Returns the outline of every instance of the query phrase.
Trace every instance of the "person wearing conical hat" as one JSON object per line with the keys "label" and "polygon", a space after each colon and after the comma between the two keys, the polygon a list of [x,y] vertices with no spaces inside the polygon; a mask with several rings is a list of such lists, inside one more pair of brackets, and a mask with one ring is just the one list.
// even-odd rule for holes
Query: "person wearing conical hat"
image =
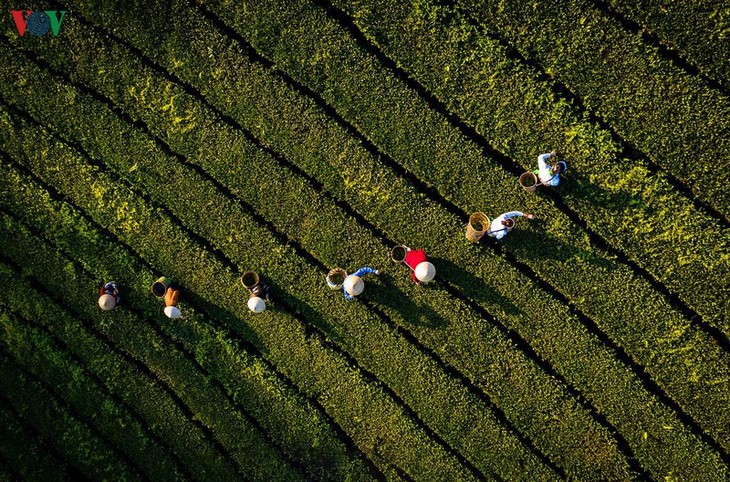
{"label": "person wearing conical hat", "polygon": [[121,298],[119,288],[115,280],[110,282],[106,283],[100,288],[98,304],[103,311],[111,311],[121,302]]}
{"label": "person wearing conical hat", "polygon": [[247,304],[250,310],[255,313],[265,312],[266,306],[265,300],[270,300],[270,289],[269,285],[260,280],[250,290],[250,296]]}
{"label": "person wearing conical hat", "polygon": [[553,157],[557,157],[557,153],[554,149],[552,152],[544,154],[538,155],[538,170],[537,175],[541,184],[554,187],[558,185],[560,180],[560,175],[567,171],[567,163],[563,160],[559,160],[555,165],[551,166],[546,162]]}
{"label": "person wearing conical hat", "polygon": [[403,262],[411,268],[411,276],[414,282],[417,284],[430,282],[435,276],[435,268],[433,264],[427,261],[426,255],[423,249],[418,249],[414,250],[406,247],[406,254]]}
{"label": "person wearing conical hat", "polygon": [[164,297],[165,306],[164,310],[164,314],[169,318],[173,319],[180,318],[182,315],[181,311],[176,306],[178,302],[180,293],[179,290],[174,289],[170,287],[167,290]]}
{"label": "person wearing conical hat", "polygon": [[359,269],[353,274],[347,276],[343,282],[342,287],[344,293],[345,299],[349,301],[353,300],[355,296],[361,294],[364,289],[364,284],[362,277],[367,274],[372,274],[379,275],[380,271],[368,267],[364,267]]}
{"label": "person wearing conical hat", "polygon": [[500,240],[506,236],[508,232],[512,230],[515,225],[515,217],[525,217],[530,220],[535,219],[534,214],[520,212],[518,211],[513,211],[502,214],[493,220],[487,233],[491,237]]}

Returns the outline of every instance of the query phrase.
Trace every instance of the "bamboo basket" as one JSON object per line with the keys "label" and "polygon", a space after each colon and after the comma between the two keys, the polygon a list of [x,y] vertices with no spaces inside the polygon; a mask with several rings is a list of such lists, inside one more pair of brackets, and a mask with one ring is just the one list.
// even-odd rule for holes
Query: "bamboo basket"
{"label": "bamboo basket", "polygon": [[249,290],[253,289],[259,282],[259,275],[254,271],[247,271],[242,274],[241,278],[241,282],[245,288]]}
{"label": "bamboo basket", "polygon": [[[466,237],[469,241],[478,242],[488,230],[490,225],[490,220],[483,212],[476,212],[471,215],[466,227]],[[478,225],[481,229],[477,229]]]}
{"label": "bamboo basket", "polygon": [[404,261],[408,250],[407,246],[399,245],[394,247],[391,251],[391,258],[394,263],[400,263]]}
{"label": "bamboo basket", "polygon": [[533,172],[525,171],[519,178],[519,184],[525,191],[530,192],[534,192],[539,185],[537,177]]}
{"label": "bamboo basket", "polygon": [[341,268],[334,268],[327,273],[326,279],[327,285],[332,289],[339,289],[347,276],[347,272]]}

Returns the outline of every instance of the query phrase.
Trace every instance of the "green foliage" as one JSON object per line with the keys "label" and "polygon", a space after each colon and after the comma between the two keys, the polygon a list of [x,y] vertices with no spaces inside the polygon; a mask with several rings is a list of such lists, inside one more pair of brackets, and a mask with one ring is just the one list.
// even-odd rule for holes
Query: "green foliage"
{"label": "green foliage", "polygon": [[[212,375],[221,380],[234,400],[254,413],[268,431],[294,450],[302,450],[297,456],[304,458],[312,470],[320,464],[325,464],[315,476],[320,479],[331,477],[350,463],[339,460],[343,449],[331,440],[334,436],[319,415],[291,390],[285,387],[262,361],[241,352],[235,341],[223,332],[214,329],[196,315],[188,315],[184,324],[171,322],[162,324],[162,328],[194,354],[197,362]],[[148,295],[148,286],[154,276],[122,249],[91,226],[66,204],[58,205],[45,197],[43,191],[33,191],[39,209],[35,217],[28,219],[44,227],[44,232],[66,251],[83,258],[97,274],[113,268],[116,278],[124,288],[124,306],[131,305],[141,310],[145,319],[159,319],[160,305]],[[158,406],[161,417],[151,412],[149,422],[152,427],[159,427],[160,437],[170,436],[170,443],[186,441],[193,453],[181,452],[181,458],[192,462],[191,470],[197,467],[204,468],[197,459],[201,449],[191,443],[199,436],[194,433],[175,433],[185,422],[168,415],[180,411],[164,397],[151,406]],[[98,376],[120,387],[121,395],[130,397],[130,401],[141,399],[143,408],[152,394],[160,394],[146,386],[153,382],[138,374],[130,380],[129,368],[119,361]],[[73,330],[66,339],[69,344],[87,341],[78,351],[112,357],[78,326],[70,325]],[[37,242],[20,228],[6,219],[6,230],[32,247]],[[363,468],[354,463],[352,469],[340,475],[361,479]],[[320,448],[316,451],[307,451],[306,447],[312,437],[317,437]],[[19,293],[31,298],[32,291],[11,286],[11,293]],[[152,343],[163,348],[168,343],[155,337]],[[13,296],[13,306],[24,306],[23,301]],[[145,388],[139,391],[131,390],[136,384]],[[76,227],[75,233],[67,232],[66,227]],[[31,312],[27,315],[42,319],[40,315]],[[92,239],[102,241],[96,248]],[[294,420],[298,421],[293,427],[289,424]],[[87,284],[92,280],[81,280]]]}
{"label": "green foliage", "polygon": [[[695,437],[672,410],[643,385],[636,373],[554,295],[565,295],[727,451],[728,355],[625,264],[592,245],[585,232],[549,201],[520,192],[502,170],[360,46],[319,7],[288,2],[205,5],[209,18],[186,2],[174,2],[173,17],[157,3],[139,3],[120,18],[117,7],[74,1],[64,41],[24,43],[9,35],[13,48],[0,53],[0,97],[44,126],[0,107],[0,143],[13,161],[1,168],[0,204],[4,252],[29,278],[0,265],[0,287],[7,291],[7,341],[13,355],[43,378],[65,380],[63,396],[81,412],[98,414],[98,429],[111,435],[114,420],[124,427],[112,440],[153,478],[175,471],[156,439],[163,440],[197,478],[232,479],[235,464],[251,479],[368,480],[370,462],[387,477],[470,479],[457,453],[489,477],[549,481],[557,476],[495,414],[487,398],[515,430],[573,479],[630,478],[629,464],[611,431],[615,427],[651,475],[708,478],[727,473],[717,453]],[[713,237],[722,231],[638,162],[618,168],[610,135],[553,96],[546,84],[448,6],[375,1],[343,5],[366,36],[494,145],[529,169],[536,145],[565,144],[576,172],[600,171],[605,177],[571,178],[560,187],[567,205],[594,231],[680,294],[690,306],[727,331],[727,320],[717,315],[728,302],[720,287],[698,291],[708,278],[724,279],[727,243],[699,243],[700,227]],[[544,220],[510,234],[503,255],[465,243],[461,219],[378,159],[328,112],[283,80],[279,69],[312,90],[381,151],[466,213],[477,209],[497,212],[525,205]],[[345,303],[340,292],[327,292],[321,278],[326,267],[389,263],[386,253],[395,241],[426,247],[446,283],[417,288],[404,270],[388,269],[380,281],[368,281],[363,303]],[[256,268],[273,287],[276,299],[262,315],[250,315],[235,272]],[[148,286],[159,273],[170,273],[184,287],[183,321],[166,320]],[[83,288],[112,277],[124,283],[126,308],[102,315]],[[275,64],[275,69],[252,61],[210,18],[219,15]],[[81,14],[102,24],[140,51],[129,50],[79,19]],[[34,307],[35,288],[28,281],[57,294],[59,303]],[[140,53],[191,84],[192,90],[177,85],[140,58]],[[90,325],[78,326],[68,307],[121,350],[108,353]],[[530,352],[515,345],[496,325],[512,330],[530,344]],[[283,156],[283,160],[243,135],[237,124]],[[225,457],[199,429],[211,432],[231,457]],[[592,406],[612,427],[607,430],[585,406]],[[556,380],[540,366],[543,360],[566,381]],[[61,339],[78,362],[53,343]],[[128,417],[136,411],[149,430]],[[588,402],[577,404],[575,389]],[[26,328],[19,317],[36,321]]]}
{"label": "green foliage", "polygon": [[[301,322],[287,314],[276,310],[268,310],[255,318],[250,316],[236,278],[209,253],[200,247],[166,216],[146,205],[144,201],[110,179],[108,174],[97,171],[64,148],[55,149],[51,146],[57,165],[76,173],[73,179],[55,172],[47,165],[35,173],[56,184],[99,223],[112,231],[163,272],[176,272],[178,281],[220,309],[251,321],[248,327],[257,338],[253,342],[275,362],[279,370],[294,380],[307,395],[315,397],[367,455],[373,456],[375,451],[393,450],[393,459],[405,458],[403,465],[417,472],[425,467],[446,477],[465,471],[454,458],[435,444],[379,386],[366,380],[360,370],[354,370],[343,356],[326,345],[326,340],[308,334]],[[299,273],[300,278],[311,286],[323,282],[319,270],[292,261],[295,257],[290,255],[278,260],[266,255],[273,250],[274,239],[259,232],[239,214],[237,238],[231,241],[242,261],[249,265],[254,259],[261,263],[261,271],[275,285],[284,284],[292,273]],[[99,206],[93,193],[99,187],[118,199],[125,199],[134,209],[136,219],[148,233],[145,240],[138,239],[135,232],[125,231],[126,226],[114,223],[114,206]],[[188,214],[197,217],[196,222],[214,232],[216,226],[229,226],[228,222],[220,223],[216,218],[221,211],[213,207],[200,216],[201,210],[187,210]],[[335,302],[332,296],[322,296],[318,293],[314,299],[310,296],[308,302],[316,301],[315,306],[320,309]],[[285,299],[312,317],[313,309],[286,295]],[[185,384],[186,394],[196,387],[206,386],[200,382]],[[146,343],[142,348],[156,354],[160,349]],[[196,401],[211,398],[211,394],[196,393]],[[354,303],[349,308],[363,313],[364,307]],[[172,361],[165,366],[165,370],[175,370],[176,366]],[[210,402],[197,409],[214,410]],[[168,191],[186,194],[184,189]],[[243,451],[238,453],[254,457],[252,453]],[[181,251],[188,254],[184,259],[179,256]],[[216,421],[205,419],[206,425]],[[242,440],[236,438],[233,442],[240,444]],[[227,413],[219,408],[215,413]],[[178,206],[188,206],[181,203],[172,203]],[[261,240],[268,240],[268,247]]]}
{"label": "green foliage", "polygon": [[[88,425],[69,413],[68,409],[49,390],[48,385],[43,385],[4,353],[0,358],[0,390],[4,396],[13,401],[15,411],[41,436],[44,441],[52,445],[73,465],[79,468],[86,477],[125,480],[141,480],[139,474],[120,459],[110,446],[99,438]],[[5,332],[9,327],[7,315],[2,314],[0,319]]]}
{"label": "green foliage", "polygon": [[[683,401],[686,409],[716,427],[718,436],[727,444],[727,434],[715,410],[728,404],[728,393],[724,391],[710,409],[706,398],[696,399],[697,385],[689,380],[698,380],[698,372],[705,370],[703,391],[715,394],[716,370],[728,365],[727,357],[711,338],[699,330],[692,330],[683,338],[668,335],[680,327],[684,334],[691,322],[677,313],[670,315],[663,300],[646,285],[637,280],[631,269],[616,262],[572,233],[580,228],[542,207],[533,210],[547,214],[548,220],[543,226],[556,234],[548,237],[525,236],[522,245],[515,243],[515,252],[542,276],[556,284],[622,345],[654,374],[669,392]],[[526,75],[521,74],[496,43],[485,53],[482,47],[489,40],[472,28],[472,41],[451,42],[449,32],[467,23],[456,14],[447,22],[433,22],[428,14],[395,2],[381,1],[367,7],[349,7],[361,28],[380,41],[386,51],[409,68],[421,80],[449,102],[451,107],[478,125],[511,116],[535,117],[535,127],[514,141],[513,145],[524,144],[520,149],[507,148],[515,156],[540,142],[540,135],[555,139],[555,131],[579,120],[567,115],[557,116],[553,126],[539,120],[550,116],[531,107],[523,109],[513,103],[501,105],[505,88],[491,88],[495,93],[466,108],[461,100],[473,92],[483,91],[482,72],[475,68],[494,61],[492,57],[513,65],[513,72],[505,72],[501,86],[519,85],[521,93],[538,91],[539,86]],[[726,278],[729,266],[726,260],[727,244],[721,230],[709,235],[693,209],[676,194],[670,194],[658,183],[649,184],[646,170],[638,166],[628,169],[622,174],[611,172],[612,191],[638,197],[640,209],[624,210],[619,217],[610,212],[601,213],[600,205],[586,209],[585,202],[574,203],[574,194],[569,190],[567,200],[603,232],[614,232],[611,222],[624,223],[623,231],[631,236],[610,234],[609,239],[625,250],[627,236],[634,245],[643,245],[642,249],[631,249],[631,253],[658,273],[684,271],[674,282],[700,311],[711,315],[727,334],[727,319],[722,315],[728,302],[721,283],[712,283],[712,289],[698,271],[717,279]],[[447,176],[434,169],[417,171],[422,178],[429,176],[442,191],[455,192],[454,177],[460,178],[464,194],[462,205],[474,198],[484,180],[467,175],[467,169],[479,169],[475,163],[464,163],[462,176],[453,176],[459,165],[451,165]],[[443,65],[460,65],[458,86],[440,87],[436,80]],[[594,135],[588,144],[593,152],[589,159],[600,161],[599,140]],[[705,350],[690,355],[700,343],[714,353],[717,361],[708,365]],[[502,182],[495,190],[508,200],[510,187]],[[502,131],[487,126],[482,131],[498,140]],[[667,348],[663,340],[683,343],[685,348]],[[546,243],[554,249],[543,258],[533,253],[545,250]],[[553,113],[562,110],[559,104],[552,104]],[[465,52],[470,52],[469,62],[461,60]],[[420,50],[409,47],[416,43],[424,45]],[[647,251],[651,252],[655,261],[647,260]],[[661,214],[647,219],[646,212]],[[720,242],[703,242],[709,238]],[[695,273],[688,277],[687,268]],[[372,14],[387,11],[388,15]],[[665,353],[660,360],[656,353]]]}
{"label": "green foliage", "polygon": [[[441,157],[437,155],[428,156],[423,146],[416,150],[412,149],[412,139],[398,143],[393,140],[400,138],[397,132],[408,130],[412,136],[415,132],[432,143],[441,137],[432,126],[433,122],[420,119],[409,124],[406,121],[416,116],[429,117],[429,107],[422,102],[421,108],[405,108],[410,104],[402,99],[408,94],[399,95],[404,91],[392,77],[382,74],[372,60],[364,59],[352,41],[342,40],[348,38],[330,25],[327,30],[310,28],[312,35],[306,36],[298,34],[296,43],[286,37],[282,41],[290,42],[288,56],[278,59],[285,69],[327,95],[327,99],[345,112],[352,113],[352,118],[357,126],[377,135],[383,146],[400,146],[400,152],[408,152],[408,156]],[[596,286],[607,287],[605,278],[615,273],[615,264],[609,261],[602,266],[591,266],[591,270],[583,269],[584,275],[593,278],[590,282],[569,283],[572,290],[590,289],[573,299],[588,309],[591,316],[609,317],[612,322],[604,324],[601,328],[616,330],[615,326],[624,326],[623,331],[613,331],[616,335],[625,336],[636,334],[647,337],[639,343],[630,343],[629,348],[643,352],[641,359],[642,363],[650,363],[653,351],[647,350],[646,343],[654,338],[643,330],[665,330],[665,326],[656,324],[657,316],[666,316],[666,310],[647,315],[640,331],[635,330],[635,314],[645,311],[647,297],[652,290],[636,291],[637,280],[629,270],[618,271],[616,280],[607,285],[612,289],[597,290]],[[672,390],[673,395],[689,403],[683,408],[697,412],[704,412],[707,418],[716,420],[707,426],[716,427],[717,433],[723,434],[724,430],[715,410],[726,406],[725,400],[727,393],[718,393],[707,384],[707,391],[719,397],[714,409],[706,410],[706,399],[696,405],[689,401],[695,400],[696,385],[681,387],[689,378],[677,376],[675,370],[688,368],[683,358],[677,358],[677,363],[667,370],[657,365],[652,367],[662,384],[668,380],[676,388]],[[302,60],[307,52],[325,48],[319,44],[340,50],[326,68],[333,70],[330,76],[321,76],[319,71],[310,71],[305,68],[307,63]],[[277,15],[296,15],[296,20],[292,17],[282,17],[276,26],[269,29],[280,35],[290,25],[294,26],[309,21],[320,26],[322,14],[310,13],[310,17],[305,17],[303,11],[295,9],[288,13],[277,9]],[[426,236],[429,221],[411,223],[421,235],[412,235],[407,226],[399,225],[399,233],[407,239],[420,239],[424,243],[436,243],[442,247],[449,246],[439,242],[442,238],[437,236]],[[262,10],[258,15],[237,16],[229,20],[256,35],[265,35],[265,29],[244,26],[259,21],[271,24],[273,16],[265,16]],[[709,366],[699,362],[690,364],[695,368],[707,368],[706,380],[714,379],[715,370],[727,364],[720,361],[724,356],[707,336],[697,329],[695,335],[706,339],[707,346],[713,350],[719,361]],[[420,216],[422,203],[406,204],[409,211],[399,219],[413,219]],[[564,268],[547,258],[550,268],[542,271],[540,275],[553,276]],[[479,193],[479,190],[467,190],[455,183],[449,186],[448,193]],[[386,117],[379,116],[371,123],[359,122],[360,118],[370,113],[375,114],[389,111]],[[626,309],[624,303],[616,304],[615,299],[634,299],[635,307]],[[361,88],[372,77],[376,77],[380,80],[367,89],[367,98]],[[653,309],[663,305],[656,292],[653,296],[656,301],[649,304]],[[546,340],[551,347],[544,356],[554,359],[556,354],[552,348],[553,342]],[[677,323],[688,325],[690,320],[685,320],[676,312],[674,318]],[[566,243],[566,249],[570,246],[587,246],[584,240]],[[453,174],[453,169],[460,165],[452,163],[449,167],[451,176],[458,180],[463,177]],[[577,261],[589,259],[581,248]],[[566,276],[560,286],[565,288],[573,276]],[[474,261],[459,260],[459,266],[470,266]],[[544,331],[544,337],[555,337],[555,331]],[[351,86],[357,86],[357,91],[339,95],[337,91],[356,90]],[[342,69],[341,65],[358,65],[357,69]],[[500,198],[509,198],[509,192],[500,190]],[[602,296],[602,305],[594,304],[597,296]],[[267,42],[263,41],[257,47],[266,48]],[[429,166],[425,158],[419,165]],[[489,271],[484,262],[480,260],[484,270]],[[503,272],[503,268],[490,270],[494,272]],[[428,128],[432,130],[424,136],[423,131]],[[463,148],[450,150],[461,152],[467,149]],[[394,206],[389,203],[390,215]],[[235,15],[234,11],[226,11],[230,15]],[[646,446],[637,444],[642,450]],[[281,41],[277,48],[283,48]],[[343,64],[343,57],[349,60]],[[451,249],[443,250],[451,253]],[[529,253],[535,250],[525,250]]]}
{"label": "green foliage", "polygon": [[[402,297],[397,292],[383,291],[378,298],[388,307],[387,312],[407,329],[418,332],[419,338],[435,351],[443,351],[446,361],[454,364],[489,394],[500,400],[504,410],[528,433],[544,441],[549,446],[567,442],[576,444],[571,450],[583,458],[583,443],[588,436],[586,414],[559,407],[567,397],[552,387],[552,382],[538,379],[539,368],[530,365],[495,328],[479,328],[479,320],[461,301],[456,308],[450,295],[444,291],[424,293],[403,276],[397,285],[415,302],[404,319],[401,310],[393,309]],[[325,263],[352,263],[357,259],[363,259],[373,252],[386,252],[387,248],[354,221],[346,218],[330,200],[324,198],[305,183],[290,187],[282,184],[297,181],[271,158],[236,136],[232,129],[217,122],[209,122],[205,129],[194,129],[185,136],[170,135],[167,139],[173,147],[198,162],[283,231],[287,231]],[[541,411],[550,406],[560,413],[566,427],[576,424],[570,432],[582,433],[581,437],[572,441],[550,429],[532,415],[536,411]],[[449,325],[447,337],[439,337],[427,325],[420,329],[411,322],[420,318],[418,311],[424,309]],[[432,415],[456,411],[456,407],[442,408],[431,400],[411,401],[404,396],[428,422]],[[159,85],[158,92],[174,91],[160,79],[146,80],[147,68],[135,65],[136,85]],[[247,175],[253,169],[267,173],[267,189],[277,193],[277,204],[272,204],[269,196],[260,196],[258,190],[260,180]],[[445,434],[459,434],[453,413],[448,421],[435,419],[436,427],[443,425]],[[351,347],[351,353],[373,353],[374,348],[366,343],[373,338],[364,333],[356,338],[366,348]],[[154,113],[140,112],[153,130],[165,122]],[[464,341],[477,336],[485,341],[484,348],[478,350],[472,347],[465,352]],[[201,108],[183,93],[176,98],[189,111]],[[347,259],[327,257],[332,247],[337,247]],[[485,450],[471,440],[473,456],[478,458]],[[189,143],[189,136],[202,139],[216,139],[215,143]],[[511,366],[510,378],[499,374],[504,362]],[[464,394],[462,404],[480,405],[478,401]],[[464,417],[471,419],[491,418],[488,412]],[[494,356],[503,351],[511,353],[506,362]],[[213,152],[216,145],[233,147],[230,151]],[[125,58],[124,52],[110,51],[117,61]],[[355,335],[337,333],[337,339],[348,340]],[[545,386],[538,391],[540,397],[530,396],[536,386]],[[86,65],[80,72],[97,70],[95,65]],[[212,113],[203,111],[199,117],[210,118]],[[393,346],[390,351],[405,351],[403,347]],[[392,376],[386,371],[380,378],[386,380]],[[532,380],[527,385],[519,384],[517,380]],[[340,239],[343,232],[348,234],[348,240]],[[103,65],[105,58],[93,57]],[[278,205],[288,206],[285,211],[279,210]],[[135,103],[129,102],[129,109],[135,109]],[[467,406],[463,409],[467,413],[474,411]],[[109,95],[115,96],[113,89],[108,89]],[[546,414],[544,418],[553,418],[554,414]],[[138,165],[146,170],[144,161]],[[246,156],[236,153],[246,150]],[[478,432],[469,431],[475,438]],[[78,48],[86,52],[90,48]],[[160,171],[167,170],[161,164]],[[606,443],[596,441],[597,446]],[[527,392],[516,393],[524,388]],[[372,176],[368,176],[372,186]]]}
{"label": "green foliage", "polygon": [[[10,314],[4,310],[0,309],[4,329],[0,335],[8,352],[30,372],[42,379],[52,381],[57,396],[80,412],[86,420],[93,420],[93,425],[97,428],[121,451],[125,453],[148,474],[155,477],[162,477],[177,473],[167,454],[156,445],[149,442],[138,423],[129,413],[130,407],[121,407],[87,374],[85,370],[69,358],[64,345],[60,345],[46,333],[40,331],[25,320]],[[0,267],[3,285],[6,285],[5,278],[13,275]],[[19,289],[27,289],[30,287],[21,285]],[[41,299],[42,295],[37,295],[37,299]]]}
{"label": "green foliage", "polygon": [[645,31],[658,36],[662,43],[671,49],[675,49],[683,58],[687,58],[708,76],[723,83],[727,87],[730,76],[730,4],[722,0],[695,2],[676,1],[660,2],[649,0],[609,0],[610,5],[621,14],[641,25]]}
{"label": "green foliage", "polygon": [[[65,460],[56,459],[49,451],[48,445],[36,436],[32,426],[26,424],[23,418],[19,416],[17,411],[9,405],[2,399],[0,403],[0,452],[16,472],[26,480],[70,480]],[[10,481],[15,478],[8,476],[5,480]]]}
{"label": "green foliage", "polygon": [[[27,260],[43,258],[42,253],[48,249],[17,226],[3,233],[13,233],[24,244],[11,246],[8,240],[4,239],[12,256],[49,289],[55,286],[58,293],[79,312],[94,319],[98,330],[133,359],[140,360],[149,367],[149,373],[140,373],[127,358],[123,360],[104,351],[99,339],[91,336],[78,326],[65,326],[61,323],[65,315],[60,315],[54,329],[72,331],[67,342],[85,347],[82,356],[96,355],[88,362],[109,385],[108,389],[130,403],[147,420],[149,429],[165,439],[192,473],[203,478],[207,474],[216,474],[217,478],[232,479],[237,477],[231,462],[224,457],[186,412],[196,413],[196,418],[206,425],[230,452],[238,463],[256,461],[254,473],[246,464],[246,471],[251,477],[263,479],[274,474],[294,479],[296,475],[287,469],[240,413],[236,412],[216,389],[209,386],[204,375],[194,368],[183,353],[167,349],[167,344],[145,322],[119,310],[100,316],[93,297],[81,293],[63,277],[63,272],[50,271],[41,263],[32,263]],[[94,286],[94,281],[80,274],[84,286]],[[51,263],[64,259],[55,253],[44,262]],[[54,310],[53,306],[31,307],[37,311]],[[183,405],[170,398],[170,393],[176,393]],[[80,401],[93,399],[79,392]],[[165,471],[166,467],[161,457],[159,470]],[[150,456],[159,449],[149,446]],[[168,477],[174,475],[174,471],[167,470]],[[12,280],[2,279],[5,285]],[[42,299],[42,295],[36,295],[34,299]],[[59,289],[62,283],[68,288]],[[109,366],[116,359],[115,365]]]}
{"label": "green foliage", "polygon": [[[694,195],[714,206],[727,217],[730,212],[729,196],[724,195],[725,183],[723,174],[730,166],[730,140],[727,135],[730,121],[730,101],[720,93],[710,88],[699,79],[686,73],[658,54],[655,48],[643,43],[641,37],[625,31],[619,23],[585,0],[543,1],[513,3],[496,0],[463,0],[456,3],[464,8],[489,31],[497,32],[526,57],[541,64],[547,73],[564,83],[571,91],[580,93],[581,102],[608,122],[619,134],[645,153],[655,162],[691,187]],[[686,20],[693,30],[700,27]]]}
{"label": "green foliage", "polygon": [[[727,317],[722,316],[730,307],[721,283],[704,283],[705,278],[720,279],[730,277],[730,266],[727,262],[728,238],[717,222],[693,207],[689,199],[674,190],[661,175],[654,175],[640,162],[620,158],[619,148],[613,145],[608,131],[586,120],[565,101],[556,100],[548,84],[535,79],[535,75],[489,35],[472,26],[463,15],[450,9],[420,4],[415,9],[402,2],[381,1],[377,2],[358,2],[353,6],[342,5],[355,17],[358,26],[391,57],[407,67],[408,71],[489,142],[528,170],[535,168],[537,149],[545,151],[557,147],[568,156],[571,170],[558,189],[563,199],[591,229],[673,291],[689,306],[728,335],[730,331]],[[515,179],[488,181],[472,173],[484,170],[482,155],[460,156],[460,162],[447,170],[434,170],[419,162],[419,177],[427,179],[442,191],[463,193],[461,204],[472,205],[488,190],[499,193],[505,209],[525,202],[517,196],[508,196],[515,188]],[[550,222],[554,222],[556,213],[540,204],[536,209]],[[412,156],[404,149],[392,154],[406,164]],[[561,232],[560,240],[572,245],[576,242]],[[449,82],[441,82],[444,70],[449,72]],[[567,224],[568,229],[580,231],[578,226]],[[524,126],[515,131],[514,125]]]}
{"label": "green foliage", "polygon": [[[65,342],[68,349],[84,359],[85,367],[106,383],[108,390],[124,401],[145,420],[148,428],[167,443],[196,477],[202,477],[206,474],[214,474],[226,478],[234,477],[232,470],[205,438],[198,428],[188,419],[183,407],[178,406],[166,391],[168,385],[150,373],[140,372],[131,359],[123,358],[124,353],[134,357],[135,349],[129,347],[129,341],[123,337],[121,346],[114,352],[101,340],[86,331],[82,325],[58,308],[44,295],[36,292],[25,281],[20,281],[5,269],[1,282],[9,301],[28,318],[48,324],[53,333]],[[25,245],[31,253],[39,242],[4,216],[3,221],[8,233],[15,233],[15,240],[29,241]],[[161,465],[158,469],[168,474],[174,474],[164,456],[156,453],[161,449],[153,445],[147,445],[152,460]],[[90,304],[92,292],[80,298],[84,305]],[[83,286],[94,286],[93,280],[82,277]],[[108,410],[118,412],[118,405],[105,405]],[[151,337],[150,341],[161,347],[165,345]],[[100,324],[102,334],[107,334],[104,324]],[[66,299],[67,302],[74,304],[74,299]],[[143,320],[135,320],[137,324],[146,322]],[[42,251],[43,247],[39,246],[37,251]],[[55,320],[51,324],[45,320]],[[132,288],[125,284],[125,288]]]}

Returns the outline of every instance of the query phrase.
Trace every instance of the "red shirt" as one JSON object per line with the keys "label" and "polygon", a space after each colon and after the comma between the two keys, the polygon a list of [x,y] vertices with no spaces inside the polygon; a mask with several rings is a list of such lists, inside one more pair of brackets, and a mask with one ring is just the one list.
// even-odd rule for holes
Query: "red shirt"
{"label": "red shirt", "polygon": [[422,248],[415,250],[411,250],[407,252],[404,261],[405,264],[411,268],[411,274],[412,278],[416,283],[420,283],[415,274],[415,270],[416,266],[422,262],[428,260],[425,253]]}

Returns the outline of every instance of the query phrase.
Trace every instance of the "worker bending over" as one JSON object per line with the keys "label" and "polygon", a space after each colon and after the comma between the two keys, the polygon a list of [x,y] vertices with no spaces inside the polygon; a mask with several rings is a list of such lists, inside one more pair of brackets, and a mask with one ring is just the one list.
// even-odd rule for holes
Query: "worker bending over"
{"label": "worker bending over", "polygon": [[555,150],[549,153],[538,155],[538,170],[537,174],[541,184],[554,187],[558,185],[560,180],[560,175],[567,171],[567,163],[563,160],[559,160],[555,165],[551,166],[546,162],[551,158],[557,156],[557,152]]}
{"label": "worker bending over", "polygon": [[435,268],[433,264],[427,261],[426,255],[423,249],[418,249],[414,250],[406,247],[406,254],[403,262],[412,269],[411,276],[414,282],[417,284],[430,282],[435,276]]}
{"label": "worker bending over", "polygon": [[100,287],[98,304],[102,310],[109,311],[113,309],[121,302],[121,298],[119,288],[115,281],[111,281]]}

